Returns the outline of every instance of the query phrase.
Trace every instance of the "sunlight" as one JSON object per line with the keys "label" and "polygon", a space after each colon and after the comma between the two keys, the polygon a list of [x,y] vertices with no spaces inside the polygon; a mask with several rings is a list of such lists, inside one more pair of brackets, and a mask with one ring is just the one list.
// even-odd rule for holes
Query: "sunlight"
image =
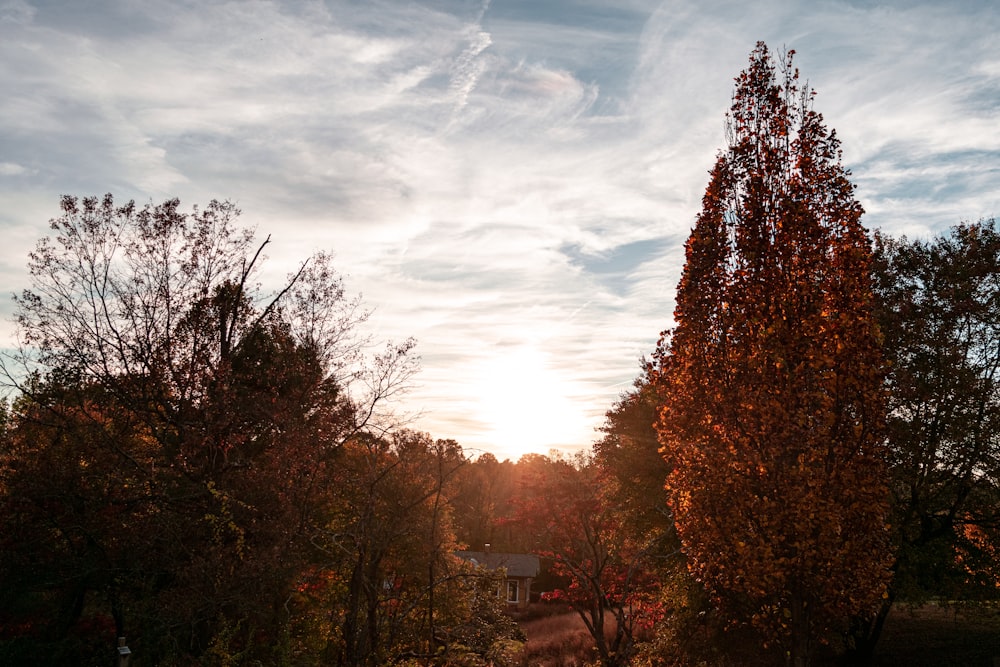
{"label": "sunlight", "polygon": [[586,428],[585,412],[569,398],[576,393],[572,384],[563,379],[549,367],[546,356],[533,347],[520,347],[488,360],[482,366],[479,374],[480,382],[478,389],[478,416],[488,429],[486,436],[494,445],[514,462],[525,453],[547,453],[551,447],[573,445],[585,446],[591,444],[589,440],[577,442]]}

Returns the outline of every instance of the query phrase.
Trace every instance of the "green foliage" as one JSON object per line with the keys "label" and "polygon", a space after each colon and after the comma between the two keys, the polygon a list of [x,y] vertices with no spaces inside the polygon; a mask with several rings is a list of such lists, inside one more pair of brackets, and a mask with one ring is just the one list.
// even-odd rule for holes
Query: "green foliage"
{"label": "green foliage", "polygon": [[443,665],[468,665],[477,667],[490,665],[514,667],[520,655],[525,638],[519,626],[507,613],[505,600],[496,594],[504,580],[502,571],[490,571],[482,567],[473,567],[463,561],[459,568],[461,573],[454,581],[454,594],[450,597],[449,604],[442,610],[441,631],[447,638],[442,655]]}
{"label": "green foliage", "polygon": [[324,531],[315,537],[314,574],[307,589],[314,601],[329,605],[324,660],[344,665],[377,665],[410,655],[428,659],[442,649],[448,657],[458,645],[469,647],[478,643],[472,616],[477,610],[464,584],[452,527],[453,521],[449,498],[456,473],[467,464],[455,441],[430,439],[426,434],[401,431],[384,438],[357,438],[345,443],[333,483]]}
{"label": "green foliage", "polygon": [[518,492],[518,484],[516,478],[516,464],[509,461],[500,462],[491,453],[483,453],[457,473],[454,491],[451,499],[456,515],[460,520],[456,526],[456,539],[471,550],[482,550],[485,544],[491,544],[495,550],[511,553],[527,551],[530,545],[517,543],[521,536],[500,521],[511,511],[511,502]]}

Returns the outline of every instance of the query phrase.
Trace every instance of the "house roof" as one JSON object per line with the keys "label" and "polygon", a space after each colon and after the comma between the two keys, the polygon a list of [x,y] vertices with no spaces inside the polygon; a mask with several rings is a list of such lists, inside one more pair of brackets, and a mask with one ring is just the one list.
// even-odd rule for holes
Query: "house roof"
{"label": "house roof", "polygon": [[536,577],[540,570],[540,562],[537,556],[526,554],[516,554],[489,552],[462,551],[456,552],[457,556],[474,564],[492,570],[505,567],[508,577]]}

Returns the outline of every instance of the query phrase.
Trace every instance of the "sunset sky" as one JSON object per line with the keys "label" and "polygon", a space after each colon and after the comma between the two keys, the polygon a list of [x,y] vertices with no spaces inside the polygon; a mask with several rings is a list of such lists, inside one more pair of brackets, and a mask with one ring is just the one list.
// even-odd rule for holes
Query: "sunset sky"
{"label": "sunset sky", "polygon": [[[272,235],[266,279],[274,285],[315,249],[330,249],[348,285],[374,311],[368,329],[377,339],[416,337],[423,370],[401,408],[413,415],[411,426],[501,458],[590,446],[607,409],[638,374],[640,361],[670,322],[684,241],[697,213],[714,156],[724,143],[724,120],[734,83],[757,39],[794,50],[803,77],[817,90],[816,107],[839,136],[871,229],[917,237],[1000,212],[1000,16],[992,0],[868,2],[864,1],[426,0],[422,1],[0,0],[0,273],[7,294],[26,287],[26,255],[58,210],[59,195],[113,195],[143,203],[178,196],[185,208],[219,198],[235,201],[261,238]],[[12,301],[0,299],[4,338],[10,341]]]}

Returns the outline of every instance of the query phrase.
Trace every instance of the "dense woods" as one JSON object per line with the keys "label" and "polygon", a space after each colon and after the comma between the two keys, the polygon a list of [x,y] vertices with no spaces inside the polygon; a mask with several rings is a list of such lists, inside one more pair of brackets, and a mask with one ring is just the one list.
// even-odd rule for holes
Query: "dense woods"
{"label": "dense woods", "polygon": [[[413,340],[378,344],[359,335],[367,311],[349,295],[328,254],[309,256],[271,293],[258,285],[268,243],[240,226],[238,209],[222,201],[184,211],[176,200],[142,206],[101,198],[63,197],[59,216],[28,258],[29,288],[15,297],[19,347],[4,357],[3,371],[13,392],[0,417],[0,664],[112,665],[119,636],[127,638],[135,665],[529,665],[520,620],[566,609],[590,637],[585,660],[608,667],[704,664],[813,664],[834,659],[871,661],[893,605],[939,601],[995,602],[1000,595],[1000,238],[994,220],[961,223],[929,240],[868,236],[835,133],[826,129],[787,52],[776,59],[759,43],[736,83],[726,146],[718,156],[690,237],[673,320],[632,385],[609,409],[596,439],[575,456],[532,454],[513,462],[465,452],[459,442],[408,429],[395,410],[417,367]],[[458,555],[463,551],[536,555],[541,563],[526,610],[508,605],[507,573]]]}

